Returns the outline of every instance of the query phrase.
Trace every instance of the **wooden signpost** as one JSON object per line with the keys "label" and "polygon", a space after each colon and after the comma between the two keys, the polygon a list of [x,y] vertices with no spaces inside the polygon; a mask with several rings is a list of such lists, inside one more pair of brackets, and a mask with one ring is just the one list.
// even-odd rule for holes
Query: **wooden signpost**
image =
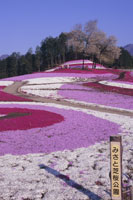
{"label": "wooden signpost", "polygon": [[122,140],[121,136],[111,136],[110,139],[110,157],[111,163],[110,161],[111,175],[111,200],[133,200],[133,186],[130,186],[122,187]]}
{"label": "wooden signpost", "polygon": [[111,136],[110,139],[110,144],[111,160],[111,199],[114,200],[123,200],[122,195],[122,141],[121,136]]}

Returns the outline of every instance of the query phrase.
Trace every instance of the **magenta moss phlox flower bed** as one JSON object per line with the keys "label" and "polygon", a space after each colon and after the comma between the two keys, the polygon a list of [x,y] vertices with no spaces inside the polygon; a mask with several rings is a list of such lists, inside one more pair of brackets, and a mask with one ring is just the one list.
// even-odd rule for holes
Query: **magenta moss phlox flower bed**
{"label": "magenta moss phlox flower bed", "polygon": [[22,97],[21,97],[10,94],[0,90],[0,101],[33,101]]}
{"label": "magenta moss phlox flower bed", "polygon": [[[86,87],[82,85],[76,85],[68,84],[64,84],[60,89],[58,92],[58,94],[66,99],[70,99],[87,102],[90,103],[94,103],[103,105],[108,106],[120,108],[129,109],[133,109],[133,100],[132,96],[124,95],[113,92],[109,91],[111,92],[103,91],[102,87],[101,90],[94,87]],[[87,83],[90,84],[91,86],[95,86],[95,83]],[[103,86],[104,85],[100,86],[103,87]],[[127,103],[122,103],[125,102]]]}
{"label": "magenta moss phlox flower bed", "polygon": [[[53,72],[52,73],[58,73],[56,72],[61,73],[74,73],[89,74],[107,74],[108,73],[115,74],[119,75],[121,71],[120,70],[112,69],[89,69],[85,70],[77,69],[58,69]],[[48,72],[50,73],[52,72]]]}
{"label": "magenta moss phlox flower bed", "polygon": [[133,89],[122,88],[114,86],[110,86],[98,83],[99,82],[92,83],[88,82],[90,83],[85,83],[82,85],[90,87],[95,88],[103,92],[105,91],[110,92],[115,92],[121,94],[133,96]]}
{"label": "magenta moss phlox flower bed", "polygon": [[60,115],[52,112],[39,110],[35,110],[23,108],[0,108],[0,113],[2,116],[2,117],[0,116],[0,132],[10,130],[25,130],[33,128],[39,128],[49,126],[55,123],[58,123],[64,120],[64,118]]}
{"label": "magenta moss phlox flower bed", "polygon": [[7,86],[0,86],[0,91],[6,87]]}
{"label": "magenta moss phlox flower bed", "polygon": [[[18,125],[16,124],[18,130],[14,131],[11,130],[0,132],[0,155],[9,154],[17,154],[22,155],[20,154],[37,153],[47,153],[57,151],[59,150],[72,149],[83,147],[87,147],[96,143],[104,140],[108,140],[109,136],[113,134],[117,134],[119,131],[119,125],[87,114],[79,111],[59,109],[53,107],[49,107],[36,105],[30,106],[32,105],[15,105],[9,104],[7,105],[1,105],[0,107],[4,108],[7,110],[15,107],[15,109],[19,108],[24,109],[26,113],[34,112],[30,110],[36,110],[34,114],[37,113],[37,116],[34,115],[35,119],[36,127],[38,122],[38,128],[33,128],[25,130],[20,130]],[[45,119],[42,119],[43,113],[45,111],[56,113],[64,117],[64,121],[62,121],[62,117],[60,117],[60,122],[49,126],[45,126]],[[40,120],[44,120],[44,127],[39,127]],[[29,119],[30,115],[24,116],[25,120],[27,118],[28,122],[31,123]],[[2,120],[6,125],[6,120]],[[10,118],[11,122],[12,123],[13,118]],[[46,114],[44,118],[47,118]],[[20,115],[19,118],[23,118]],[[43,124],[40,125],[43,126]],[[42,109],[42,114],[41,112]]]}

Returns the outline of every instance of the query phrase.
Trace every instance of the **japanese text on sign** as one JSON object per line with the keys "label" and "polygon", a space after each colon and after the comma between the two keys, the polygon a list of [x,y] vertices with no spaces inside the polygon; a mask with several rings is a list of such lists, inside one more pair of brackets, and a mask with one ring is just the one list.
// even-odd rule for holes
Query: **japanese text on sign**
{"label": "japanese text on sign", "polygon": [[116,142],[111,142],[111,175],[112,191],[112,197],[116,198],[117,199],[121,198],[121,159],[120,155],[121,155],[120,143]]}

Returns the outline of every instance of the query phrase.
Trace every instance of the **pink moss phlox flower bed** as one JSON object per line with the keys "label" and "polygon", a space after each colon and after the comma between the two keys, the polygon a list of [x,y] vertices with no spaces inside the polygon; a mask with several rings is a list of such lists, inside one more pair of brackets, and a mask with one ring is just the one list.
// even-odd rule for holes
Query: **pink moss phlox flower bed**
{"label": "pink moss phlox flower bed", "polygon": [[25,109],[19,108],[0,108],[0,114],[5,115],[2,117],[0,117],[0,132],[10,130],[25,130],[33,128],[39,128],[49,126],[55,123],[58,123],[64,120],[64,119],[61,115],[54,113],[46,111],[28,109],[24,108]]}
{"label": "pink moss phlox flower bed", "polygon": [[114,86],[110,86],[101,84],[96,82],[94,83],[92,83],[88,82],[90,83],[85,83],[82,85],[86,86],[98,89],[99,90],[102,92],[106,91],[109,92],[115,92],[120,94],[133,96],[133,90],[132,89],[122,88]]}
{"label": "pink moss phlox flower bed", "polygon": [[103,76],[111,79],[118,78],[119,72],[118,70],[104,70],[101,69],[97,70],[99,69],[84,70],[68,69],[61,69],[56,71],[50,72],[45,72],[29,74],[20,76],[14,77],[3,79],[3,81],[22,81],[28,79],[36,78],[49,77],[75,77],[88,78],[99,77]]}
{"label": "pink moss phlox flower bed", "polygon": [[7,86],[0,86],[0,91],[6,87]]}
{"label": "pink moss phlox flower bed", "polygon": [[22,81],[28,79],[40,78],[47,77],[78,77],[85,78],[87,77],[90,78],[95,76],[92,74],[85,74],[75,73],[77,74],[71,73],[60,73],[56,72],[58,73],[50,72],[40,72],[42,73],[31,74],[20,76],[3,79],[5,80],[20,81]]}
{"label": "pink moss phlox flower bed", "polygon": [[[54,152],[59,150],[72,149],[83,147],[87,147],[96,143],[104,140],[108,140],[109,136],[113,134],[117,134],[119,131],[119,125],[116,124],[109,121],[98,118],[79,111],[59,109],[53,107],[49,107],[36,105],[19,105],[15,104],[15,105],[10,104],[6,105],[0,105],[3,109],[8,109],[12,108],[17,109],[24,109],[24,112],[29,112],[33,113],[34,109],[37,116],[33,115],[24,116],[25,119],[31,117],[39,128],[33,128],[29,129],[25,130],[20,130],[16,122],[14,125],[18,130],[14,131],[10,130],[8,131],[0,132],[0,155],[9,154],[15,154],[19,155],[31,153],[41,153],[41,152],[45,153]],[[56,113],[64,117],[64,121],[62,121],[62,117],[60,117],[60,123],[57,123],[50,126],[45,126],[45,119],[39,116],[45,111]],[[44,127],[39,127],[39,124],[43,125],[39,120],[44,120]],[[5,131],[6,129],[6,119],[5,121]],[[12,118],[8,120],[13,120]],[[27,121],[30,123],[30,120]],[[21,118],[23,117],[18,117]],[[25,120],[24,123],[25,125]],[[30,124],[29,127],[30,128]]]}
{"label": "pink moss phlox flower bed", "polygon": [[[100,104],[102,105],[114,107],[128,109],[133,109],[133,100],[132,96],[124,95],[113,92],[109,92],[98,89],[94,87],[95,85],[95,83],[90,83],[92,87],[86,87],[82,85],[79,85],[65,84],[59,89],[62,89],[58,91],[58,94],[67,99],[72,99],[80,101],[84,101],[84,102]],[[125,102],[127,103],[122,103]],[[103,87],[102,85],[101,87]]]}
{"label": "pink moss phlox flower bed", "polygon": [[0,90],[0,101],[33,101],[22,97],[21,97],[10,94]]}

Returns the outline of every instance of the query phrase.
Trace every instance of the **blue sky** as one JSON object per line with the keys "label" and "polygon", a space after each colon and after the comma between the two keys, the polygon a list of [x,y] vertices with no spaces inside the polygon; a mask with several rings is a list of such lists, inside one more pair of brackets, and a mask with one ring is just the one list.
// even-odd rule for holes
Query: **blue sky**
{"label": "blue sky", "polygon": [[13,52],[19,52],[22,54],[26,53],[31,46],[34,50],[37,45],[40,45],[40,42],[48,36],[58,36],[62,32],[68,32],[72,29],[75,24],[81,23],[84,25],[87,21],[98,19],[98,27],[108,35],[113,35],[117,38],[118,42],[118,46],[123,46],[130,43],[133,43],[133,10],[133,0],[0,0],[0,55],[5,54],[10,54]]}

